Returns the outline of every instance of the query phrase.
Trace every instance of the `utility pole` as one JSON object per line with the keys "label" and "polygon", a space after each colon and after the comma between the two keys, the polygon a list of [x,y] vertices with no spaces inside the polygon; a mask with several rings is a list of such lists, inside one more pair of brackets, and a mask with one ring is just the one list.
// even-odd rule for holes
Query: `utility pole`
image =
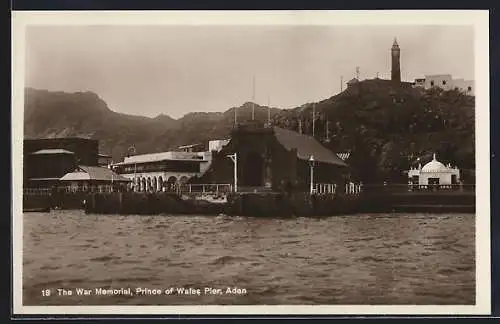
{"label": "utility pole", "polygon": [[237,192],[237,153],[235,153],[231,155],[226,155],[233,161],[234,167],[234,192]]}
{"label": "utility pole", "polygon": [[340,90],[342,93],[343,89],[343,76],[340,76]]}
{"label": "utility pole", "polygon": [[357,67],[356,68],[356,78],[359,82],[360,79],[359,78],[359,69],[361,68]]}
{"label": "utility pole", "polygon": [[313,103],[312,112],[312,135],[314,138],[315,134],[315,103]]}
{"label": "utility pole", "polygon": [[314,192],[314,157],[311,155],[309,159],[310,169],[310,194],[312,195]]}
{"label": "utility pole", "polygon": [[256,119],[255,118],[255,76],[253,76],[252,93],[252,120]]}
{"label": "utility pole", "polygon": [[268,125],[270,128],[271,124],[271,112],[270,101],[270,97],[268,94]]}

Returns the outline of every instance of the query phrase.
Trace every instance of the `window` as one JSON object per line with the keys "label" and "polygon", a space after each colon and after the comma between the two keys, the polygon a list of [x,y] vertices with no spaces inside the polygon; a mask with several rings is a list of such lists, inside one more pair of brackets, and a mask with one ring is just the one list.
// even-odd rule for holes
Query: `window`
{"label": "window", "polygon": [[442,82],[443,85],[446,85],[446,81],[444,79]]}
{"label": "window", "polygon": [[470,92],[472,89],[472,87],[470,86],[468,86],[467,90]]}
{"label": "window", "polygon": [[434,86],[434,81],[432,81],[430,82],[431,86]]}

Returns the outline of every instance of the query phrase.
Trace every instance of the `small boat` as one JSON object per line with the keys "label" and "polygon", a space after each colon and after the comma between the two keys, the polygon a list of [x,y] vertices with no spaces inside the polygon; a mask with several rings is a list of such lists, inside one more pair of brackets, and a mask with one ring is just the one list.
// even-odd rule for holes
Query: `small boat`
{"label": "small boat", "polygon": [[227,197],[224,195],[204,194],[206,195],[197,196],[195,199],[199,201],[205,201],[210,203],[214,203],[218,204],[223,203],[227,203]]}

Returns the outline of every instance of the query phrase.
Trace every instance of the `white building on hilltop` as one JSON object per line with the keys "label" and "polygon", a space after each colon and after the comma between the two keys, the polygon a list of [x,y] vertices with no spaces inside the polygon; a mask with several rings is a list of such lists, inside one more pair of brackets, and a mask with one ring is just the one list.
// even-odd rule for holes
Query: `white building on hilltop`
{"label": "white building on hilltop", "polygon": [[437,160],[435,153],[432,160],[423,166],[423,167],[419,164],[418,168],[411,168],[408,173],[409,184],[422,186],[435,185],[454,185],[460,183],[460,172],[457,166],[453,167],[449,164],[446,166],[442,163]]}
{"label": "white building on hilltop", "polygon": [[451,90],[456,89],[468,95],[475,96],[474,82],[473,80],[457,79],[453,79],[451,74],[441,74],[439,75],[427,75],[423,78],[415,79],[414,86],[417,87],[422,87],[427,90],[436,87],[440,88],[444,90]]}

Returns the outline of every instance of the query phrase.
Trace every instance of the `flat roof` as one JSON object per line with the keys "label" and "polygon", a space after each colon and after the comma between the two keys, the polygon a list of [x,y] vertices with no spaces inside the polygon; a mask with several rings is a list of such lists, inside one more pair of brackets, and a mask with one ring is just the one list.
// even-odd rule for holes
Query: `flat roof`
{"label": "flat roof", "polygon": [[94,139],[82,137],[78,137],[74,136],[76,137],[51,137],[39,138],[33,137],[35,138],[30,138],[28,137],[23,140],[25,141],[44,141],[71,140],[93,141],[99,141],[96,139]]}
{"label": "flat roof", "polygon": [[190,148],[204,145],[201,143],[197,143],[199,144],[193,144],[180,146],[177,148],[181,149],[186,148]]}
{"label": "flat roof", "polygon": [[29,178],[28,181],[48,181],[59,180],[59,178]]}
{"label": "flat roof", "polygon": [[134,165],[150,163],[154,163],[168,161],[174,161],[193,162],[198,162],[202,163],[205,162],[209,162],[208,160],[200,159],[170,159],[164,158],[162,159],[154,160],[136,161],[124,162],[120,162],[112,164],[114,166],[130,165]]}
{"label": "flat roof", "polygon": [[30,154],[34,155],[59,154],[69,154],[73,155],[76,153],[63,149],[43,149],[32,153]]}

